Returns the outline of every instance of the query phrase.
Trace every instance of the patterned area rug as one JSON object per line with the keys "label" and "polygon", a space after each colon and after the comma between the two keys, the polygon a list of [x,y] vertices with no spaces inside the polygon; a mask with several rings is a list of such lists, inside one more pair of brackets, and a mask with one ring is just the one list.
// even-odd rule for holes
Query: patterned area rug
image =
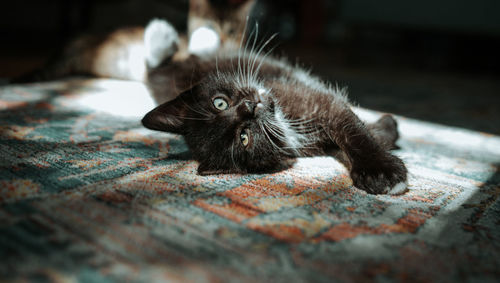
{"label": "patterned area rug", "polygon": [[[301,158],[293,168],[280,173],[264,175],[230,175],[203,177],[196,175],[196,163],[191,160],[186,146],[179,136],[142,129],[138,118],[153,106],[142,84],[109,80],[81,80],[3,87],[0,91],[0,279],[62,282],[70,280],[108,282],[139,281],[208,282],[229,281],[316,282],[377,280],[418,281],[500,281],[500,137],[398,117],[402,138],[396,153],[408,164],[410,189],[402,196],[370,195],[353,187],[345,169],[331,157]],[[367,110],[355,109],[366,120],[375,120],[380,114]]]}

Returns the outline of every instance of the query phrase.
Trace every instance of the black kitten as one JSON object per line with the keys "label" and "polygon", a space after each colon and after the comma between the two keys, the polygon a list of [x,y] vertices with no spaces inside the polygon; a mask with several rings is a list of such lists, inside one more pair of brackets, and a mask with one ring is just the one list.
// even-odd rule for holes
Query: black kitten
{"label": "black kitten", "polygon": [[406,189],[407,169],[400,159],[388,152],[398,137],[395,120],[390,116],[385,116],[376,123],[366,126],[351,110],[351,106],[342,92],[327,85],[300,68],[293,67],[283,61],[263,56],[257,52],[241,50],[232,54],[220,54],[216,56],[203,58],[192,56],[181,62],[170,62],[151,70],[148,75],[148,83],[157,102],[162,104],[147,114],[142,121],[144,126],[151,129],[175,133],[183,135],[194,157],[200,164],[198,168],[198,174],[239,173],[270,172],[289,168],[297,157],[327,155],[335,156],[348,168],[355,186],[370,193],[401,193]]}

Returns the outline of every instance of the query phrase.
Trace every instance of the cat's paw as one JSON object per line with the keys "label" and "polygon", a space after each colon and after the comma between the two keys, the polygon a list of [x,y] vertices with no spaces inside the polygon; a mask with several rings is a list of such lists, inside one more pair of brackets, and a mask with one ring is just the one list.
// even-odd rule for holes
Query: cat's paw
{"label": "cat's paw", "polygon": [[148,67],[153,68],[158,66],[166,59],[174,55],[178,48],[179,42],[179,37],[177,32],[171,24],[164,20],[157,19],[153,19],[147,26],[144,33],[144,37],[145,57]]}
{"label": "cat's paw", "polygon": [[220,35],[214,30],[208,27],[201,27],[192,32],[189,41],[188,49],[189,53],[201,56],[215,53],[218,49],[221,43]]}
{"label": "cat's paw", "polygon": [[354,186],[367,192],[373,194],[387,194],[396,195],[401,194],[407,190],[407,170],[402,160],[395,156],[388,153],[375,161],[374,160],[368,164],[358,164],[354,166],[350,173]]}

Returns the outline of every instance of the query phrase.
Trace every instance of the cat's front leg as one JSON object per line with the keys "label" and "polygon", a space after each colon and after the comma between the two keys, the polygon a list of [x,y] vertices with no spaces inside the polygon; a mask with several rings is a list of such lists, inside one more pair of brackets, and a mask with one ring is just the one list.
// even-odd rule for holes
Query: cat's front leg
{"label": "cat's front leg", "polygon": [[350,109],[336,109],[335,113],[335,117],[329,127],[329,134],[332,139],[341,149],[347,158],[345,164],[350,171],[350,175],[353,181],[354,186],[369,193],[376,194],[399,194],[405,191],[407,186],[407,170],[402,160],[388,152],[374,139],[365,125]]}

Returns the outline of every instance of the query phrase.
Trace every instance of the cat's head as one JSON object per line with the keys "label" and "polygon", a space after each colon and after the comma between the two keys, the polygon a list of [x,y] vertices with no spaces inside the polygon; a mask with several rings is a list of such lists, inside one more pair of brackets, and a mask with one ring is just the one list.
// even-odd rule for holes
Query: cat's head
{"label": "cat's head", "polygon": [[257,83],[253,84],[244,84],[234,80],[233,75],[220,75],[210,75],[191,89],[180,94],[176,99],[165,103],[152,110],[143,118],[142,122],[145,127],[155,130],[181,134],[190,148],[194,159],[199,160],[198,174],[267,172],[281,170],[289,167],[293,162],[302,138],[284,116],[272,92]]}
{"label": "cat's head", "polygon": [[219,36],[221,41],[221,46],[232,49],[239,47],[240,41],[244,34],[245,25],[249,14],[256,0],[190,0],[190,6],[188,22],[188,32],[190,36],[196,30],[202,27],[213,29]]}

